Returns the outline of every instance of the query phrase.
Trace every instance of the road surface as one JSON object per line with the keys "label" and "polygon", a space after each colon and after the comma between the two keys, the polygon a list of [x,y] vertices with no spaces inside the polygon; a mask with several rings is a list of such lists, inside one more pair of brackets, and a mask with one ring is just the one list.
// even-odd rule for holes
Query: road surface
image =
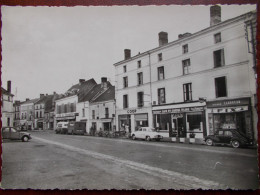
{"label": "road surface", "polygon": [[7,189],[25,189],[29,188],[36,189],[145,189],[224,189],[230,188],[235,189],[257,189],[259,185],[258,178],[257,151],[255,149],[241,148],[237,149],[222,146],[212,147],[201,145],[182,144],[163,142],[149,142],[137,140],[104,138],[100,137],[65,135],[55,134],[51,131],[41,131],[39,132],[31,132],[33,139],[26,143],[25,142],[4,140],[2,147],[3,151],[2,174],[2,188]]}

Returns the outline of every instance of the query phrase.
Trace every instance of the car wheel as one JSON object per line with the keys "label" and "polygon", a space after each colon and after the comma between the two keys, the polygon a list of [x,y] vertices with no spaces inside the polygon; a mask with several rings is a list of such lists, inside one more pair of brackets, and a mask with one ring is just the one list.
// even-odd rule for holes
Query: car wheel
{"label": "car wheel", "polygon": [[150,136],[146,136],[146,141],[151,141],[151,140]]}
{"label": "car wheel", "polygon": [[233,140],[231,143],[233,148],[237,148],[240,147],[240,142],[236,140]]}
{"label": "car wheel", "polygon": [[137,139],[136,138],[135,134],[133,134],[132,137],[133,140]]}
{"label": "car wheel", "polygon": [[29,137],[27,136],[23,136],[22,139],[23,142],[28,142],[29,141]]}
{"label": "car wheel", "polygon": [[206,145],[211,146],[213,146],[214,143],[212,139],[207,139],[206,141]]}

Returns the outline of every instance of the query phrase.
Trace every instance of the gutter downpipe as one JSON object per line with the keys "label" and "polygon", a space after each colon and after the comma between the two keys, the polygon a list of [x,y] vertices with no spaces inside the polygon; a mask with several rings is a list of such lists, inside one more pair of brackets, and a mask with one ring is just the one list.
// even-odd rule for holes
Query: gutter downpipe
{"label": "gutter downpipe", "polygon": [[[148,50],[149,60],[149,65],[150,79],[150,100],[151,102],[150,101],[151,107],[151,116],[152,114],[152,80],[151,65],[151,54]],[[153,124],[153,121],[151,121],[151,124]],[[153,115],[151,118],[153,119]],[[153,126],[154,125],[150,126],[153,127]]]}

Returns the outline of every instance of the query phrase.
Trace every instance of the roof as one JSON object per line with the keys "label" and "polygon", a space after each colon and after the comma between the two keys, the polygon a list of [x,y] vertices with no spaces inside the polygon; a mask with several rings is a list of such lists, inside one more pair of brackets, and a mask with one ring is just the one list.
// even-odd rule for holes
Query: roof
{"label": "roof", "polygon": [[13,96],[15,96],[9,92],[2,87],[1,88],[1,93],[6,95]]}
{"label": "roof", "polygon": [[115,86],[113,86],[111,85],[107,90],[95,99],[94,98],[93,102],[99,102],[113,100],[115,99]]}
{"label": "roof", "polygon": [[54,95],[48,95],[45,100],[45,112],[49,112],[54,111],[54,107],[53,103],[54,99]]}
{"label": "roof", "polygon": [[83,97],[83,96],[89,92],[95,85],[97,85],[96,81],[92,78],[93,79],[90,79],[81,83],[76,84],[72,86],[72,87],[67,90],[66,94],[56,99],[60,99],[75,95],[78,95],[79,99],[79,102]]}
{"label": "roof", "polygon": [[38,101],[39,99],[40,98],[37,98],[33,99],[19,103],[22,105],[23,104],[34,103]]}
{"label": "roof", "polygon": [[248,12],[239,16],[226,20],[214,25],[210,26],[192,34],[186,37],[175,40],[163,45],[146,51],[138,54],[129,58],[125,60],[122,60],[113,64],[115,66],[121,65],[122,64],[139,58],[149,54],[153,52],[156,52],[162,49],[162,48],[166,48],[175,44],[178,44],[183,41],[194,37],[202,33],[204,33],[217,28],[221,25],[225,25],[229,24],[229,23],[234,21],[243,19],[252,14],[255,14],[256,16],[256,10],[254,10],[249,12]]}
{"label": "roof", "polygon": [[[102,84],[98,84],[94,86],[90,91],[80,98],[79,97],[79,102],[90,101],[94,100],[95,99],[105,91],[102,87]],[[108,87],[112,86],[109,81],[108,83],[107,81],[107,87]]]}

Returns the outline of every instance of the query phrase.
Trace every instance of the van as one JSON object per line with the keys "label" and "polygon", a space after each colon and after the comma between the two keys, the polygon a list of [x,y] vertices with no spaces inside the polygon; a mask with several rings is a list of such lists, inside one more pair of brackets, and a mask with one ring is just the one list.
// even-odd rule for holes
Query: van
{"label": "van", "polygon": [[67,134],[68,132],[68,122],[58,122],[56,128],[55,132],[58,134],[58,133],[63,134]]}
{"label": "van", "polygon": [[68,125],[68,134],[84,135],[84,134],[86,131],[86,123],[84,122],[70,122]]}

